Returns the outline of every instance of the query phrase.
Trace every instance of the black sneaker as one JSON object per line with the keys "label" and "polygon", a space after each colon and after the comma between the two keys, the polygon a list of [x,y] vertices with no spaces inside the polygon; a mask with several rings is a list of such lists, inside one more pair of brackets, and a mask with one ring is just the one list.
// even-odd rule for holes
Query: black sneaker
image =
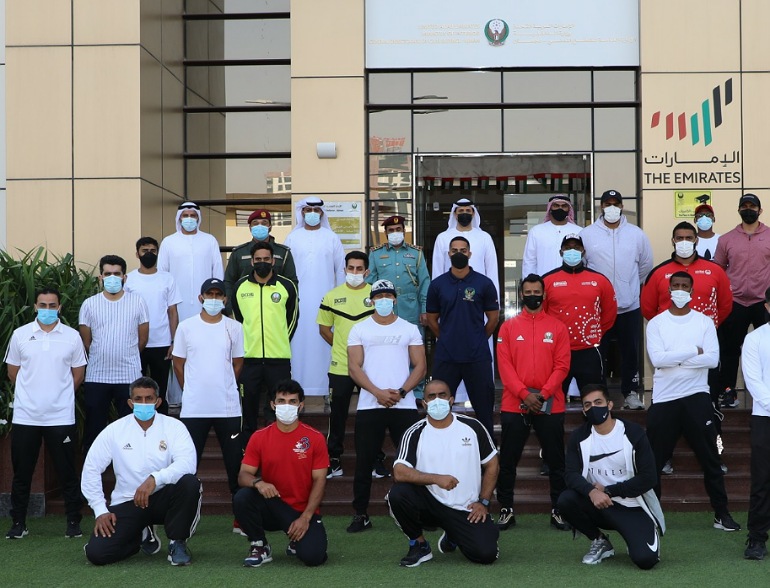
{"label": "black sneaker", "polygon": [[550,525],[556,529],[562,531],[568,531],[572,528],[568,522],[566,522],[560,514],[558,510],[553,509],[551,513],[550,521]]}
{"label": "black sneaker", "polygon": [[291,542],[287,545],[286,552],[285,552],[287,556],[296,556],[297,552],[296,548],[297,544],[295,541],[289,541]]}
{"label": "black sneaker", "polygon": [[147,555],[153,555],[159,552],[161,548],[161,541],[155,532],[153,526],[147,526],[142,530],[141,551]]}
{"label": "black sneaker", "polygon": [[542,460],[541,464],[540,473],[541,476],[549,476],[550,474],[550,468],[546,462]]}
{"label": "black sneaker", "polygon": [[420,543],[414,539],[409,541],[410,546],[407,555],[401,559],[400,564],[403,567],[417,567],[422,563],[432,559],[432,553],[428,542],[426,541]]}
{"label": "black sneaker", "polygon": [[746,542],[747,546],[744,552],[744,558],[751,560],[763,560],[768,553],[765,542],[757,539],[750,538]]}
{"label": "black sneaker", "polygon": [[731,388],[724,389],[725,390],[721,404],[721,408],[736,408],[741,404],[737,398],[737,393]]}
{"label": "black sneaker", "polygon": [[339,477],[343,475],[343,470],[341,464],[340,458],[330,458],[330,465],[327,471],[327,479],[330,479],[334,477]]}
{"label": "black sneaker", "polygon": [[18,522],[14,522],[12,526],[6,535],[6,539],[20,539],[28,535],[28,529],[24,522],[20,522],[16,521]]}
{"label": "black sneaker", "polygon": [[736,522],[727,511],[720,516],[718,515],[714,517],[713,527],[717,529],[723,530],[729,532],[741,530],[741,525]]}
{"label": "black sneaker", "polygon": [[448,536],[445,530],[439,540],[438,544],[438,548],[440,552],[444,554],[454,552],[457,548],[457,544],[451,541]]}
{"label": "black sneaker", "polygon": [[167,560],[170,561],[173,566],[186,566],[191,564],[191,555],[185,540],[173,540],[169,543]]}
{"label": "black sneaker", "polygon": [[65,532],[65,538],[79,538],[83,536],[83,533],[80,526],[78,521],[68,521],[67,526]]}
{"label": "black sneaker", "polygon": [[346,530],[349,533],[356,533],[371,529],[372,528],[372,524],[367,514],[360,515],[358,514],[353,516],[353,520]]}
{"label": "black sneaker", "polygon": [[391,476],[391,474],[384,464],[384,460],[376,459],[373,465],[372,474],[372,478],[377,479],[387,478]]}
{"label": "black sneaker", "polygon": [[513,510],[512,508],[501,508],[497,523],[498,528],[502,531],[514,526],[516,526],[516,521]]}
{"label": "black sneaker", "polygon": [[244,567],[258,567],[264,564],[272,561],[272,553],[271,546],[265,541],[260,540],[260,541],[251,542],[249,553],[249,555],[244,559],[243,564]]}

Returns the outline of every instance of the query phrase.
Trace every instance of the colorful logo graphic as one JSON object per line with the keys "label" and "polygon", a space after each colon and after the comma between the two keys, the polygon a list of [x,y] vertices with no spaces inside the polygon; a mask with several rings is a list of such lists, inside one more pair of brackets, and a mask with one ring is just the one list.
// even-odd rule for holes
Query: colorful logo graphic
{"label": "colorful logo graphic", "polygon": [[501,19],[492,19],[486,23],[484,31],[486,38],[491,46],[502,46],[505,42],[509,35],[510,31],[509,27],[505,21]]}
{"label": "colorful logo graphic", "polygon": [[[732,77],[724,82],[724,103],[722,99],[722,86],[715,86],[712,91],[712,96],[702,101],[700,110],[688,115],[683,112],[677,115],[677,133],[679,142],[683,140],[688,136],[688,122],[689,120],[690,138],[692,145],[697,145],[701,139],[701,130],[703,138],[703,146],[708,146],[712,141],[712,132],[723,123],[722,108],[731,104],[733,99],[732,88]],[[674,123],[675,113],[671,112],[665,115],[665,126],[666,140],[671,140],[675,136]],[[655,128],[659,126],[661,121],[661,112],[657,111],[652,116],[650,128]]]}

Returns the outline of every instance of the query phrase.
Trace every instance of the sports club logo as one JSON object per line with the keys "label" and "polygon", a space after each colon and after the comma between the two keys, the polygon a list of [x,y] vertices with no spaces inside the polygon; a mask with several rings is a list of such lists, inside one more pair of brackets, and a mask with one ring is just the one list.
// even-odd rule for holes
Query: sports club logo
{"label": "sports club logo", "polygon": [[692,145],[697,145],[701,140],[701,134],[703,139],[703,146],[708,146],[712,141],[712,133],[723,123],[722,108],[730,105],[733,100],[732,78],[728,78],[722,86],[715,86],[712,90],[711,96],[704,99],[701,103],[700,108],[691,113],[682,112],[678,114],[671,112],[662,117],[660,110],[652,114],[650,128],[654,129],[661,125],[661,118],[665,119],[665,132],[666,140],[671,140],[676,136],[680,142],[688,137],[689,128],[689,139]]}
{"label": "sports club logo", "polygon": [[503,46],[509,35],[510,31],[509,27],[505,21],[501,19],[492,19],[486,23],[484,30],[485,35],[488,41],[491,46]]}
{"label": "sports club logo", "polygon": [[277,303],[281,300],[281,294],[277,292],[276,292],[272,294],[271,297],[272,302]]}
{"label": "sports club logo", "polygon": [[464,300],[467,301],[474,301],[475,292],[475,288],[466,288],[464,292]]}

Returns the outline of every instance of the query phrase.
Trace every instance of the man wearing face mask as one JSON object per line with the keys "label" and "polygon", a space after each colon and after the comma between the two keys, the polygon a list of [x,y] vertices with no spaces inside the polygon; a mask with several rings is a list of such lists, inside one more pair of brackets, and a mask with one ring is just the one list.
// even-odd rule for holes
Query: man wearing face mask
{"label": "man wearing face mask", "polygon": [[286,246],[278,243],[270,233],[272,228],[272,215],[267,209],[257,209],[248,216],[248,224],[252,238],[249,242],[244,243],[234,248],[230,254],[224,276],[227,292],[228,304],[225,312],[231,311],[231,304],[234,299],[235,285],[240,279],[249,275],[253,271],[251,249],[255,243],[267,241],[273,246],[274,256],[274,271],[292,281],[296,286],[298,282],[294,260],[290,249]]}
{"label": "man wearing face mask", "polygon": [[453,398],[449,386],[441,380],[433,379],[426,385],[423,402],[428,415],[405,432],[394,468],[396,482],[386,497],[393,517],[409,540],[409,551],[400,561],[402,567],[416,567],[434,557],[424,534],[425,527],[441,527],[444,531],[438,542],[439,551],[447,555],[459,548],[465,557],[473,563],[492,564],[498,557],[498,542],[499,532],[488,512],[499,469],[497,453],[494,443],[486,428],[476,419],[463,415],[451,414],[450,409]]}
{"label": "man wearing face mask", "polygon": [[630,223],[622,212],[623,207],[622,196],[617,190],[607,190],[601,196],[602,216],[580,232],[585,248],[585,265],[589,268],[600,273],[610,280],[614,288],[618,309],[617,318],[612,328],[603,334],[600,350],[605,361],[609,352],[610,342],[615,338],[621,358],[621,391],[625,399],[624,408],[632,410],[644,410],[644,405],[640,388],[639,369],[640,343],[642,338],[642,321],[640,307],[640,288],[653,266],[652,249],[648,238],[640,228]]}
{"label": "man wearing face mask", "polygon": [[550,524],[560,530],[568,530],[557,509],[557,500],[564,488],[564,423],[565,401],[562,385],[570,366],[570,336],[563,323],[543,311],[545,289],[542,277],[531,273],[520,282],[520,294],[524,306],[521,313],[501,325],[497,341],[497,363],[504,389],[501,404],[500,473],[497,486],[497,497],[501,507],[498,524],[501,531],[516,525],[514,513],[514,488],[516,480],[516,470],[530,431],[534,426],[545,462],[548,466],[552,508]]}
{"label": "man wearing face mask", "polygon": [[606,386],[590,384],[581,388],[581,401],[587,422],[573,431],[568,442],[566,458],[566,483],[568,488],[560,496],[558,502],[561,513],[574,528],[591,540],[591,547],[582,560],[583,564],[594,565],[615,555],[614,547],[602,530],[617,530],[625,542],[632,562],[641,569],[650,569],[656,565],[660,556],[660,538],[666,531],[665,521],[658,498],[652,490],[657,480],[654,457],[644,429],[635,423],[612,417],[612,406]]}
{"label": "man wearing face mask", "polygon": [[429,288],[426,308],[429,327],[437,338],[433,367],[433,377],[443,380],[454,390],[464,381],[477,419],[482,422],[493,438],[494,383],[492,377],[492,356],[487,341],[494,332],[499,320],[499,303],[495,286],[491,280],[470,266],[469,261],[473,254],[468,240],[463,237],[455,237],[449,244],[448,257],[451,261],[452,269],[434,278]]}
{"label": "man wearing face mask", "polygon": [[[655,457],[656,471],[660,472],[667,460],[671,458],[675,445],[683,434],[702,467],[705,487],[715,513],[713,527],[726,531],[740,530],[740,525],[733,520],[728,509],[728,501],[716,441],[715,419],[708,386],[708,370],[718,365],[719,346],[713,320],[689,307],[694,280],[691,274],[684,272],[675,272],[668,281],[672,303],[669,309],[651,319],[647,326],[647,350],[651,363],[655,368],[653,380],[652,402],[647,415],[647,434]],[[657,496],[661,494],[659,472],[655,489]]]}
{"label": "man wearing face mask", "polygon": [[562,262],[559,249],[562,240],[565,235],[579,233],[581,229],[574,221],[574,210],[568,194],[557,194],[549,198],[546,212],[543,222],[532,227],[528,232],[522,262],[522,276],[526,276],[531,274],[542,275],[560,266]]}
{"label": "man wearing face mask", "polygon": [[79,492],[74,450],[76,439],[75,414],[75,393],[84,379],[86,360],[83,345],[77,331],[63,324],[58,317],[61,310],[60,292],[52,288],[44,288],[35,293],[36,320],[17,328],[12,334],[4,360],[7,365],[9,379],[14,385],[13,427],[11,431],[11,451],[13,474],[11,489],[11,510],[12,526],[6,535],[6,539],[20,539],[28,534],[26,523],[31,484],[43,439],[62,486],[67,518],[65,537],[70,538],[83,536],[80,527],[82,500]]}
{"label": "man wearing face mask", "polygon": [[[148,556],[160,552],[162,540],[152,530],[152,525],[164,525],[169,544],[167,557],[173,566],[185,566],[192,563],[187,541],[194,533],[200,517],[202,486],[196,475],[195,450],[187,429],[178,420],[155,412],[161,403],[157,383],[149,377],[141,377],[130,384],[130,398],[127,403],[132,413],[114,422],[99,434],[86,457],[82,472],[81,489],[95,515],[94,531],[84,549],[88,561],[96,565],[106,565],[126,559],[141,550]],[[108,507],[104,494],[101,475],[111,464],[116,481]]]}
{"label": "man wearing face mask", "polygon": [[299,383],[293,380],[283,380],[271,393],[271,401],[277,417],[276,422],[256,432],[249,440],[239,473],[240,488],[234,499],[235,512],[250,543],[249,553],[242,563],[246,567],[258,567],[272,561],[272,550],[264,531],[283,531],[289,538],[286,554],[297,558],[307,566],[319,566],[327,560],[327,537],[319,509],[324,493],[329,462],[325,440],[320,432],[298,420],[298,415],[304,408],[304,392]]}
{"label": "man wearing face mask", "polygon": [[276,273],[274,251],[272,243],[264,241],[255,243],[251,247],[252,273],[240,279],[235,286],[232,306],[234,318],[244,325],[244,365],[239,381],[242,387],[243,419],[243,437],[241,441],[244,448],[254,431],[258,429],[259,406],[263,388],[265,392],[264,419],[268,423],[275,419],[269,403],[269,393],[278,382],[291,377],[291,349],[290,342],[297,328],[298,316],[298,296],[295,284],[287,278]]}
{"label": "man wearing face mask", "polygon": [[140,263],[139,269],[129,272],[126,279],[125,291],[140,296],[148,306],[149,316],[149,336],[147,345],[141,354],[142,373],[155,379],[159,386],[162,402],[159,412],[168,415],[168,404],[166,397],[173,343],[179,320],[177,306],[182,300],[177,290],[173,276],[169,273],[157,269],[158,242],[152,237],[141,237],[136,244],[136,256]]}
{"label": "man wearing face mask", "polygon": [[114,401],[118,416],[125,416],[130,410],[127,404],[129,383],[141,376],[141,353],[147,344],[149,332],[149,313],[147,305],[141,297],[123,290],[127,262],[117,255],[106,255],[99,260],[100,281],[103,286],[103,291],[85,300],[79,310],[79,331],[89,359],[86,370],[84,390],[85,422],[83,437],[83,448],[85,453],[95,438],[106,425],[110,404]]}
{"label": "man wearing face mask", "polygon": [[580,235],[568,235],[562,240],[561,251],[563,262],[561,267],[544,275],[546,303],[546,312],[558,319],[566,326],[570,337],[571,360],[569,373],[562,386],[566,398],[570,381],[575,378],[579,388],[591,383],[604,382],[604,369],[599,346],[603,336],[614,324],[617,312],[614,288],[607,278],[600,273],[584,267],[584,245]]}
{"label": "man wearing face mask", "polygon": [[371,299],[375,308],[375,313],[352,327],[348,336],[348,368],[350,376],[360,389],[355,422],[355,439],[356,457],[353,507],[356,513],[346,532],[355,533],[371,529],[372,525],[367,512],[371,490],[371,469],[388,431],[394,446],[398,448],[404,431],[418,420],[413,391],[414,387],[426,376],[426,359],[422,338],[417,327],[394,314],[393,310],[397,300],[395,287],[390,281],[380,280],[371,286]]}
{"label": "man wearing face mask", "polygon": [[713,260],[724,269],[732,285],[733,308],[727,320],[719,328],[720,346],[720,387],[723,391],[722,408],[736,408],[739,404],[735,390],[738,367],[742,344],[750,324],[756,329],[766,323],[766,311],[764,307],[764,291],[770,283],[770,233],[767,226],[758,220],[762,212],[760,199],[755,194],[745,194],[740,198],[738,211],[742,221],[738,226],[720,237]]}
{"label": "man wearing face mask", "polygon": [[696,247],[699,256],[707,260],[713,260],[720,235],[713,230],[713,226],[715,221],[714,209],[709,204],[702,204],[696,207],[694,214],[694,219],[698,230],[697,235],[698,239]]}
{"label": "man wearing face mask", "polygon": [[345,282],[345,253],[340,239],[332,230],[325,212],[323,199],[311,196],[297,202],[295,209],[296,215],[296,225],[286,239],[286,246],[290,247],[295,261],[298,279],[302,289],[299,304],[300,315],[296,335],[292,340],[292,356],[303,359],[293,365],[293,376],[302,386],[307,396],[323,396],[328,394],[328,382],[327,373],[331,359],[331,349],[328,343],[321,337],[315,320],[319,302],[328,291]]}
{"label": "man wearing face mask", "polygon": [[328,478],[343,476],[343,472],[340,458],[343,454],[346,423],[351,399],[356,385],[349,374],[347,348],[348,336],[353,326],[375,313],[371,296],[371,286],[365,281],[369,274],[369,258],[362,251],[351,251],[345,256],[346,268],[346,283],[331,290],[323,298],[316,319],[319,326],[319,331],[324,340],[332,346],[332,357],[329,369],[329,396],[331,407],[327,443],[330,459]]}
{"label": "man wearing face mask", "polygon": [[212,426],[219,442],[231,494],[235,494],[238,489],[238,476],[243,446],[241,439],[241,408],[237,381],[243,367],[244,357],[244,340],[243,329],[240,323],[223,315],[226,300],[224,281],[211,277],[201,285],[199,301],[203,309],[199,315],[182,321],[178,327],[173,352],[173,367],[177,380],[182,388],[184,397],[180,418],[189,432],[195,448],[198,466]]}

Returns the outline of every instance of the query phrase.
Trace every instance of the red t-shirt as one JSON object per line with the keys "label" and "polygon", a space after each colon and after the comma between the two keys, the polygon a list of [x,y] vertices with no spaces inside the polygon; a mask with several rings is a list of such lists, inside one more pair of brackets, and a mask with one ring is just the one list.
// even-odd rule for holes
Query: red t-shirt
{"label": "red t-shirt", "polygon": [[278,491],[281,499],[294,509],[302,513],[306,507],[312,487],[312,470],[321,469],[326,470],[329,466],[329,460],[325,437],[317,430],[300,422],[296,429],[288,433],[281,432],[275,423],[257,431],[252,435],[247,445],[242,463],[246,465],[260,469],[263,480],[274,485]]}

